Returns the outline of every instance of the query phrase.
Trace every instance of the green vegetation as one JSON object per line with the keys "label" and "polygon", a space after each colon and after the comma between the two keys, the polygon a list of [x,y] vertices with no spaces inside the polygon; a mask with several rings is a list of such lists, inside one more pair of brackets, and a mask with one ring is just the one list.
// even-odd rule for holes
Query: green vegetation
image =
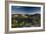
{"label": "green vegetation", "polygon": [[23,27],[39,27],[40,25],[40,14],[29,15],[27,14],[24,15],[20,14],[12,14],[12,28]]}

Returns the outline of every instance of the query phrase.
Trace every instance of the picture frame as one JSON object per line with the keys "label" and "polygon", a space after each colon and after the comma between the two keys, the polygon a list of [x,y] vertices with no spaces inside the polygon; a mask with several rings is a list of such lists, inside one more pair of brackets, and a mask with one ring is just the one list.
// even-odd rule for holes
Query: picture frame
{"label": "picture frame", "polygon": [[[45,4],[44,3],[32,2],[28,2],[16,1],[5,1],[5,32],[6,34],[9,33],[16,33],[29,32],[36,32],[41,31],[45,31]],[[36,27],[28,28],[30,27],[24,28],[15,28],[17,29],[13,28],[12,30],[11,25],[11,18],[10,20],[12,12],[11,11],[11,6],[23,6],[27,7],[26,6],[31,7],[35,6],[33,7],[40,7],[41,9],[40,8],[41,12],[41,16],[42,14],[41,19],[41,26],[43,26],[38,29],[37,27],[35,28]],[[20,10],[20,9],[19,8],[19,10]],[[40,28],[41,28],[41,29],[40,30]],[[26,30],[25,31],[25,29],[26,29]],[[34,30],[33,31],[33,29],[34,29]]]}

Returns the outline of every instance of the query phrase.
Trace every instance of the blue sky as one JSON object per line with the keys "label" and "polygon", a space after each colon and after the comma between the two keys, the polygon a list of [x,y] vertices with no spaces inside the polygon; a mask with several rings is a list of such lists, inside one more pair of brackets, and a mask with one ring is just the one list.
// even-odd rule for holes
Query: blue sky
{"label": "blue sky", "polygon": [[12,13],[13,14],[29,14],[40,13],[40,9],[42,8],[38,7],[34,7],[22,6],[13,6],[11,7]]}

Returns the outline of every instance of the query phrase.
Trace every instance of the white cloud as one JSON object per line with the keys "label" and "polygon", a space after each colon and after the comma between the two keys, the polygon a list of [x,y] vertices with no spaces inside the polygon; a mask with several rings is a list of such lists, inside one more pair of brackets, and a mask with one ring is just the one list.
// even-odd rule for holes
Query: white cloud
{"label": "white cloud", "polygon": [[12,14],[25,14],[25,12],[19,11],[20,12],[14,11],[12,11]]}
{"label": "white cloud", "polygon": [[31,14],[40,14],[42,12],[39,11],[35,11],[37,12],[28,13]]}
{"label": "white cloud", "polygon": [[[28,14],[26,13],[23,11],[24,12],[20,11],[18,12],[16,11],[12,11],[12,14]],[[35,11],[31,13],[27,13],[30,14],[32,15],[33,14],[40,14],[41,13],[40,10],[39,11]]]}

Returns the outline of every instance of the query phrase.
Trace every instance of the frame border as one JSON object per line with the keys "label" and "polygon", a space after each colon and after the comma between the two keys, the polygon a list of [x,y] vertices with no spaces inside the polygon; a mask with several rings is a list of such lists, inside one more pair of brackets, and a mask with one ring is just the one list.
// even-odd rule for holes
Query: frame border
{"label": "frame border", "polygon": [[[5,32],[6,34],[13,33],[19,33],[30,32],[36,32],[41,31],[45,31],[45,3],[42,3],[38,2],[40,3],[36,2],[29,2],[17,1],[5,1]],[[43,5],[43,27],[44,25],[43,29],[39,30],[32,30],[28,31],[30,30],[26,31],[10,31],[9,33],[9,8],[8,10],[9,6],[9,3],[13,3],[24,4],[34,4],[39,5]]]}

